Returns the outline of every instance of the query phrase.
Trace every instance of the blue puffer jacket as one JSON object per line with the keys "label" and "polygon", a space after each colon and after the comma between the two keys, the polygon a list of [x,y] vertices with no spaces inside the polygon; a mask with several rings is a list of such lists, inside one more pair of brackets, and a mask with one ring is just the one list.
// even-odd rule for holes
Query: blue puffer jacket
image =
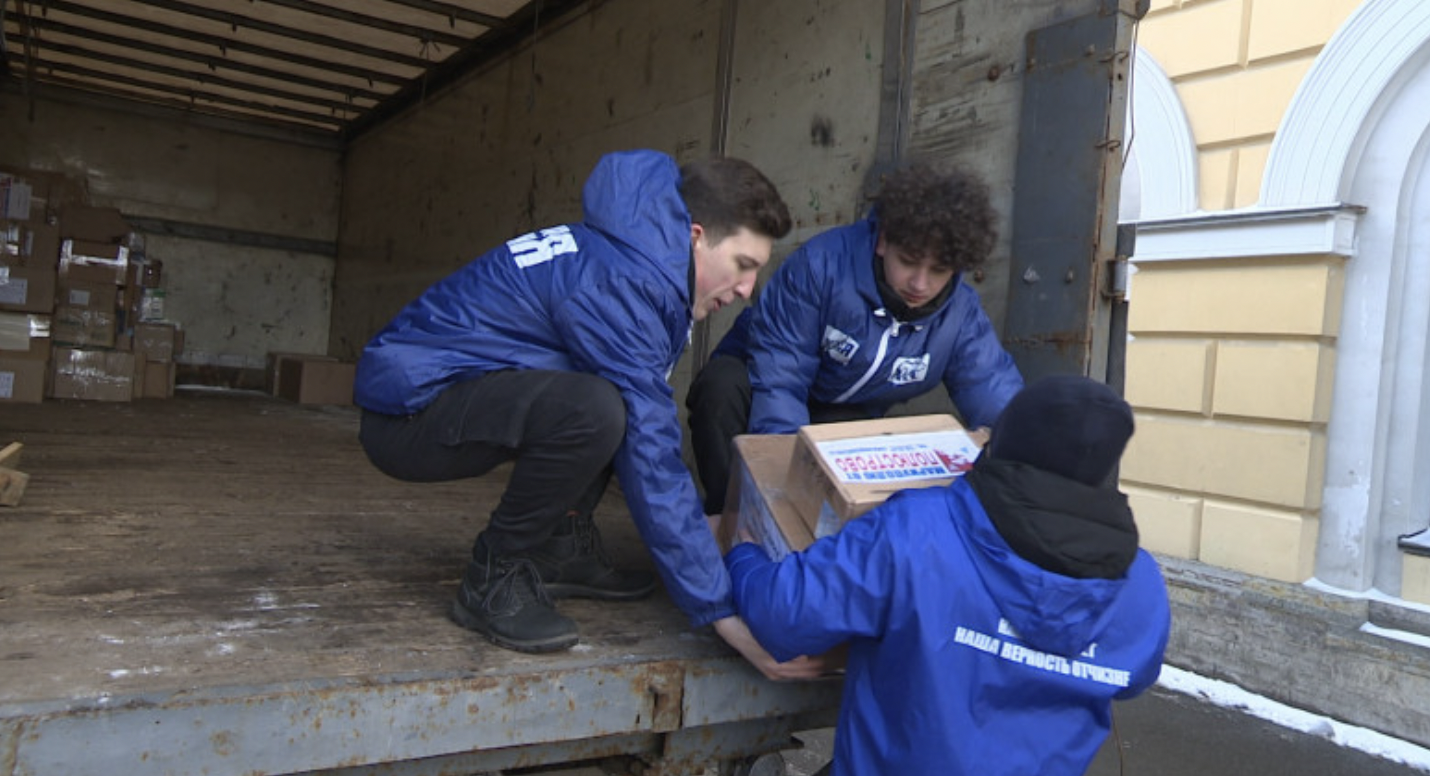
{"label": "blue puffer jacket", "polygon": [[355,398],[360,407],[399,416],[419,412],[450,384],[501,369],[579,370],[601,376],[621,390],[627,409],[627,433],[613,461],[633,518],[676,604],[699,626],[733,613],[728,578],[681,454],[682,437],[668,376],[688,341],[692,320],[688,275],[691,260],[690,215],[678,193],[679,169],[671,157],[651,151],[630,151],[602,157],[584,187],[585,221],[541,230],[495,248],[443,280],[412,302],[366,346],[357,366]]}
{"label": "blue puffer jacket", "polygon": [[[835,740],[834,775],[895,774],[902,776],[1076,776],[1084,773],[1109,733],[1112,700],[1133,697],[1157,680],[1170,627],[1170,607],[1160,570],[1151,555],[1138,549],[1125,574],[1116,579],[1075,578],[1046,571],[1012,552],[965,478],[948,486],[903,491],[833,535],[773,564],[755,544],[740,544],[727,553],[739,611],[760,643],[778,660],[821,653],[847,641],[848,665]],[[1061,501],[1047,498],[1040,508],[1057,510]],[[1024,493],[1038,494],[1037,482]]]}
{"label": "blue puffer jacket", "polygon": [[715,352],[747,358],[753,394],[749,428],[750,433],[792,433],[809,422],[808,402],[859,405],[873,417],[883,416],[894,404],[922,395],[942,382],[968,427],[990,426],[1024,383],[1011,357],[1001,346],[975,291],[957,276],[951,280],[955,288],[938,311],[913,323],[896,321],[883,307],[874,274],[877,219],[871,218],[819,234],[785,259],[763,290],[756,306],[745,310]]}

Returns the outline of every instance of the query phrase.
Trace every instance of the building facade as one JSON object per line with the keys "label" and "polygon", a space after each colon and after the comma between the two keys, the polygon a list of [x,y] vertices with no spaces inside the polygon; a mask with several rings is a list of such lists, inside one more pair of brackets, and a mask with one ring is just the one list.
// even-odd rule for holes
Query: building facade
{"label": "building facade", "polygon": [[1430,4],[1420,0],[1154,0],[1138,34],[1121,219],[1139,224],[1130,299],[1127,393],[1140,423],[1122,472],[1149,550],[1258,576],[1358,595],[1383,595],[1412,606],[1430,603],[1430,559],[1418,553],[1419,533],[1430,524],[1430,478],[1414,476],[1430,469],[1430,368],[1426,339],[1430,321]]}

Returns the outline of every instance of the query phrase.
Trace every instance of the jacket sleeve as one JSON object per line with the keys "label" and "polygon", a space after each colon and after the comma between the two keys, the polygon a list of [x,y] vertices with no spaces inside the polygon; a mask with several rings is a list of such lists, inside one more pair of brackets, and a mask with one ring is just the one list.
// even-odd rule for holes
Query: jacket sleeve
{"label": "jacket sleeve", "polygon": [[1157,563],[1147,551],[1140,549],[1128,574],[1129,581],[1137,586],[1141,593],[1141,599],[1131,608],[1145,618],[1145,628],[1140,629],[1149,646],[1147,653],[1139,664],[1133,669],[1129,684],[1114,696],[1119,700],[1125,700],[1139,695],[1153,685],[1159,677],[1170,635],[1171,617],[1169,600],[1164,579]]}
{"label": "jacket sleeve", "polygon": [[1024,381],[1011,356],[1002,346],[988,318],[971,289],[961,287],[955,292],[973,297],[964,304],[965,314],[960,322],[953,355],[943,378],[948,394],[969,427],[992,426],[1006,405],[1023,387]]}
{"label": "jacket sleeve", "polygon": [[787,258],[773,276],[761,294],[749,327],[750,376],[752,393],[749,432],[758,434],[793,433],[809,423],[808,398],[819,367],[823,285],[812,271],[807,248],[802,248]]}
{"label": "jacket sleeve", "polygon": [[786,661],[802,655],[820,654],[854,637],[876,637],[885,632],[899,568],[879,519],[880,511],[897,507],[888,502],[847,525],[839,533],[819,540],[802,552],[792,553],[777,563],[770,561],[755,544],[745,543],[732,548],[725,558],[731,577],[736,608],[762,646],[777,660]]}
{"label": "jacket sleeve", "polygon": [[626,405],[626,434],[613,462],[634,521],[673,600],[697,627],[734,614],[728,579],[716,542],[706,521],[689,472],[681,457],[682,438],[672,390],[665,378],[676,349],[668,336],[673,320],[687,321],[688,312],[668,298],[669,293],[646,282],[624,282],[592,288],[564,303],[554,318],[577,368],[608,379],[620,390]]}

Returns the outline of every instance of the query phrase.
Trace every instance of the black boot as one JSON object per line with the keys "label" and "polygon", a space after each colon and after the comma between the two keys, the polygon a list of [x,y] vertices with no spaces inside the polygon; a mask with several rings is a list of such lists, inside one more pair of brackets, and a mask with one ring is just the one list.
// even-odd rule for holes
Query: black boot
{"label": "black boot", "polygon": [[501,647],[523,652],[541,653],[568,649],[578,642],[577,628],[573,621],[557,612],[531,561],[520,558],[498,558],[487,553],[485,561],[474,560],[469,563],[451,610],[451,618],[463,627],[479,632]]}
{"label": "black boot", "polygon": [[578,597],[608,600],[636,600],[647,596],[655,589],[655,577],[651,572],[642,570],[619,570],[613,567],[604,551],[599,533],[592,517],[573,513],[567,515],[556,534],[539,547],[522,553],[521,557],[533,562],[548,593],[554,598]]}

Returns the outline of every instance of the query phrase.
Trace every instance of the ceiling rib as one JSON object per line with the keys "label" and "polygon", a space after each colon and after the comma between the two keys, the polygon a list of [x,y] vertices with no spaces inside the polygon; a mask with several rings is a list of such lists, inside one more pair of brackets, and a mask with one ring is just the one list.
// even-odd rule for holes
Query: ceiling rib
{"label": "ceiling rib", "polygon": [[279,114],[303,121],[336,127],[342,123],[329,116],[271,104],[257,103],[195,89],[158,84],[123,75],[70,64],[49,62],[44,65],[54,72],[63,72],[81,76],[85,78],[112,82],[178,96],[188,103],[190,108],[197,98],[218,104],[246,108],[253,112]]}
{"label": "ceiling rib", "polygon": [[[333,71],[372,83],[379,82],[401,86],[410,80],[402,76],[368,68],[361,68],[238,40],[184,29],[165,24],[83,6],[66,0],[49,0],[49,7],[67,13],[106,22],[117,26],[136,29],[172,38],[184,39],[212,46],[221,51],[241,51],[261,57],[304,66],[319,71]],[[38,24],[44,20],[31,18],[31,24]]]}
{"label": "ceiling rib", "polygon": [[458,19],[492,28],[498,30],[504,29],[510,26],[509,20],[499,17],[474,11],[463,7],[433,0],[384,0],[387,2],[444,16],[450,20]]}
{"label": "ceiling rib", "polygon": [[371,28],[378,29],[413,38],[418,43],[437,43],[459,48],[470,43],[469,39],[458,35],[428,28],[394,22],[378,17],[339,9],[317,3],[300,0],[262,0],[262,2]]}
{"label": "ceiling rib", "polygon": [[385,60],[420,70],[426,69],[432,64],[431,60],[374,47],[318,33],[303,31],[230,12],[220,11],[175,0],[128,0],[132,3],[141,4],[177,13],[224,23],[235,29],[240,27],[364,56],[374,59]]}
{"label": "ceiling rib", "polygon": [[[361,88],[336,84],[289,71],[284,71],[218,56],[204,54],[125,37],[45,19],[31,19],[32,23],[49,31],[90,41],[106,43],[121,48],[144,52],[168,58],[195,62],[203,65],[213,72],[228,69],[259,77],[296,84],[333,92],[350,98],[380,101],[386,94]],[[44,47],[59,50],[60,46],[52,41],[44,41]],[[98,53],[91,51],[84,56],[101,57]],[[366,80],[365,74],[354,76]]]}
{"label": "ceiling rib", "polygon": [[178,110],[198,119],[204,116],[250,124],[255,131],[287,130],[341,144],[368,132],[574,18],[573,9],[600,4],[601,0],[167,0],[0,0],[0,88],[33,99],[51,86],[59,99],[132,106],[136,112]]}
{"label": "ceiling rib", "polygon": [[[363,109],[346,101],[329,99],[228,78],[214,73],[193,71],[156,64],[109,53],[88,51],[79,47],[51,42],[46,45],[47,50],[63,53],[82,59],[94,60],[117,65],[133,70],[149,72],[198,83],[224,87],[239,91],[248,91],[292,102],[322,105],[332,110],[356,114]],[[54,62],[39,62],[40,67],[55,68]],[[156,83],[153,88],[161,88]]]}

